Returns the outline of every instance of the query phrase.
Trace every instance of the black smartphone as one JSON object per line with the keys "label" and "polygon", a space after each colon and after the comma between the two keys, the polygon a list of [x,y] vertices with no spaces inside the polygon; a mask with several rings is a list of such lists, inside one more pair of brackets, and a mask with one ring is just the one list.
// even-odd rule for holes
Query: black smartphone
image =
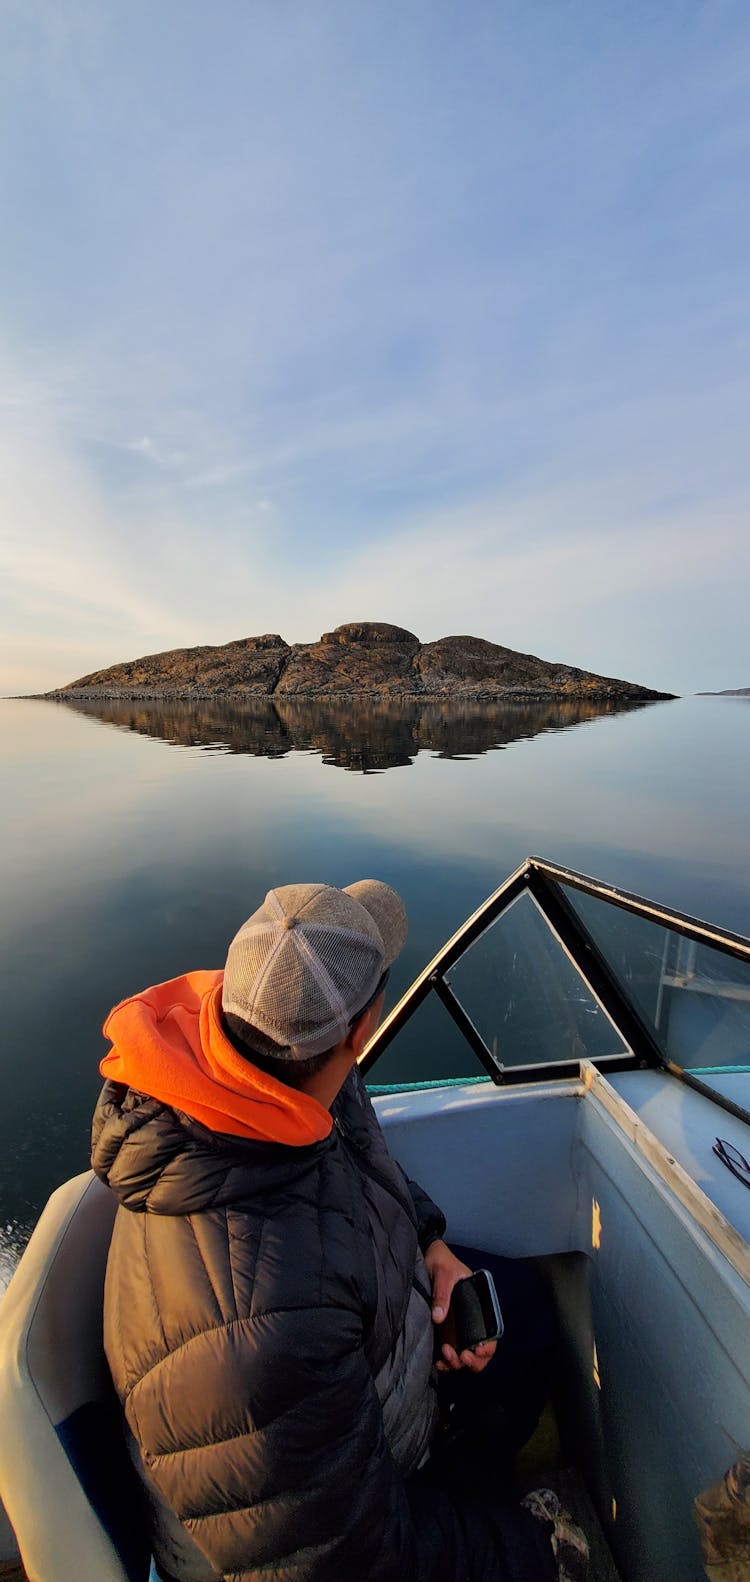
{"label": "black smartphone", "polygon": [[459,1353],[467,1349],[473,1349],[482,1342],[500,1339],[503,1332],[503,1320],[493,1278],[489,1271],[481,1269],[460,1281],[453,1288],[448,1315],[438,1328],[436,1337],[438,1354],[443,1344],[448,1343]]}

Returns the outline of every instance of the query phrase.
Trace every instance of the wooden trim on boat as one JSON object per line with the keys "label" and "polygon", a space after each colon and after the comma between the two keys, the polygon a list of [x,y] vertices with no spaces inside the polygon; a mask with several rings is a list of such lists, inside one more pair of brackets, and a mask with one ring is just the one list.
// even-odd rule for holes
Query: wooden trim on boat
{"label": "wooden trim on boat", "polygon": [[692,1220],[705,1232],[712,1244],[728,1261],[746,1284],[750,1287],[750,1245],[627,1103],[611,1086],[601,1072],[588,1059],[580,1063],[580,1076],[587,1094],[596,1099],[630,1141],[638,1153],[651,1165],[688,1212]]}

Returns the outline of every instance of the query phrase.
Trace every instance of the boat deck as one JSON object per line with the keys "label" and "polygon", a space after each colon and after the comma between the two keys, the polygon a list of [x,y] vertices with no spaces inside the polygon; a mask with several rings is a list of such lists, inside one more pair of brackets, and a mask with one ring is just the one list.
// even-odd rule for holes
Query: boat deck
{"label": "boat deck", "polygon": [[[718,1136],[733,1143],[746,1158],[750,1159],[750,1125],[714,1104],[708,1097],[683,1083],[655,1070],[641,1070],[609,1074],[607,1080],[744,1239],[750,1244],[750,1190],[711,1152]],[[739,1074],[734,1078],[731,1096],[735,1102],[750,1109],[750,1075]]]}

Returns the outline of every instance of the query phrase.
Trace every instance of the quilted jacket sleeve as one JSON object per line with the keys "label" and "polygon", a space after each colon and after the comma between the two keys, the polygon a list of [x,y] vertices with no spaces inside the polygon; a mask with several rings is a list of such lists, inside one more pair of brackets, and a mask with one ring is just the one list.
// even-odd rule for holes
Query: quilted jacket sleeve
{"label": "quilted jacket sleeve", "polygon": [[420,1248],[424,1253],[432,1242],[444,1236],[447,1223],[444,1214],[417,1182],[405,1176],[417,1217],[417,1230]]}
{"label": "quilted jacket sleeve", "polygon": [[[353,1316],[337,1307],[268,1313],[227,1329],[218,1347],[216,1333],[194,1339],[131,1393],[127,1412],[142,1444],[150,1476],[215,1568],[235,1582],[409,1582],[505,1582],[533,1574],[505,1562],[506,1537],[483,1514],[462,1511],[431,1489],[403,1484],[384,1441],[380,1407]],[[212,1400],[226,1401],[226,1369],[234,1371],[232,1406],[212,1413]],[[179,1375],[194,1347],[199,1352],[190,1359],[192,1390]]]}
{"label": "quilted jacket sleeve", "polygon": [[[446,1221],[444,1214],[419,1184],[408,1177],[401,1166],[396,1166],[408,1188],[415,1211],[418,1238],[422,1253],[436,1239],[445,1235]],[[348,1079],[347,1084],[367,1118],[367,1124],[379,1141],[379,1146],[387,1151],[387,1145],[360,1070],[355,1066]]]}

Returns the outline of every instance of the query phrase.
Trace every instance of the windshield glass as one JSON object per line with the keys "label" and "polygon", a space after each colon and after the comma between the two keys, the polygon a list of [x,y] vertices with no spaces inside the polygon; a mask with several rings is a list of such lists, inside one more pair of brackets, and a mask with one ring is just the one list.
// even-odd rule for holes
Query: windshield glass
{"label": "windshield glass", "polygon": [[750,964],[709,945],[690,940],[666,926],[624,910],[607,901],[563,884],[562,889],[626,994],[650,1030],[664,1058],[698,1075],[750,1069]]}
{"label": "windshield glass", "polygon": [[517,896],[446,974],[446,981],[500,1069],[548,1065],[588,1058],[600,1061],[618,1059],[629,1052],[626,1043],[585,982],[533,897],[527,892]]}

